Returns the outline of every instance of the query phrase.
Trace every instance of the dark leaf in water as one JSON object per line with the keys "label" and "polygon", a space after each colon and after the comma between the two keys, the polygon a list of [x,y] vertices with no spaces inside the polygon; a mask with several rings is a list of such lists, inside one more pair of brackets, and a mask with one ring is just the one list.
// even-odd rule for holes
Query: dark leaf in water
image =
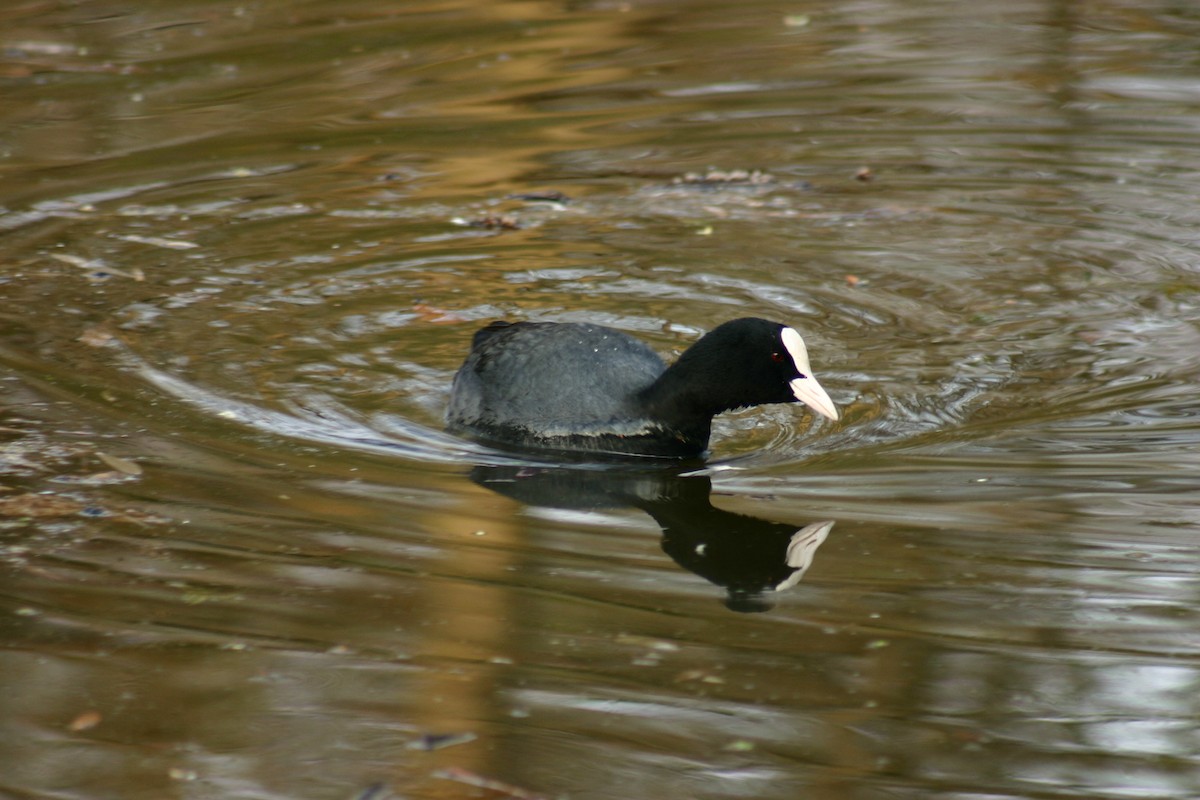
{"label": "dark leaf in water", "polygon": [[549,190],[551,191],[522,193],[513,194],[508,196],[511,199],[516,199],[528,202],[546,202],[564,205],[570,202],[570,198],[562,192],[555,190]]}
{"label": "dark leaf in water", "polygon": [[381,782],[370,785],[354,796],[352,800],[385,800],[390,797],[394,796],[391,792],[387,784]]}

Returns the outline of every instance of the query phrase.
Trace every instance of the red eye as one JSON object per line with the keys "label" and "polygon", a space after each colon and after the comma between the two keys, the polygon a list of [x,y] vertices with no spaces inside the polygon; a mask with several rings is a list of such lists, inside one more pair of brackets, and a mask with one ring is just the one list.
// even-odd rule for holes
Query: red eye
{"label": "red eye", "polygon": [[774,352],[770,355],[772,360],[777,363],[782,363],[786,360],[786,356],[780,352]]}

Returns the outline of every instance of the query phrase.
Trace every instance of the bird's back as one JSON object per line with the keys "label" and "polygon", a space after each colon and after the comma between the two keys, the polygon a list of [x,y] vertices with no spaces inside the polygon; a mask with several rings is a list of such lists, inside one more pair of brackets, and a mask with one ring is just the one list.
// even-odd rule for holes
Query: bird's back
{"label": "bird's back", "polygon": [[455,376],[447,416],[450,427],[486,435],[501,433],[507,437],[524,430],[533,438],[576,437],[602,434],[635,435],[649,423],[639,412],[635,396],[655,381],[666,368],[662,360],[648,345],[617,330],[590,324],[564,323],[493,323],[477,332],[468,358]]}

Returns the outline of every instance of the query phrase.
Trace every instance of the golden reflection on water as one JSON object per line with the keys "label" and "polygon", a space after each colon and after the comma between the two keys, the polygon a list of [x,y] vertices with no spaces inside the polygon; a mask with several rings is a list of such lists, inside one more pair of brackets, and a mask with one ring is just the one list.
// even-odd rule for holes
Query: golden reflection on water
{"label": "golden reflection on water", "polygon": [[[24,797],[363,797],[373,789],[423,799],[492,792],[579,797],[921,798],[1194,796],[1199,792],[1194,571],[1197,358],[1192,58],[1197,20],[1189,8],[1164,4],[1029,2],[999,9],[888,2],[840,7],[694,4],[406,3],[22,6],[4,14],[0,307],[0,566],[1,793]],[[759,409],[721,419],[709,467],[687,481],[650,481],[661,495],[708,487],[701,501],[668,509],[639,481],[565,477],[621,502],[545,503],[478,481],[478,467],[535,476],[541,468],[440,434],[445,389],[475,327],[496,316],[591,320],[627,329],[669,356],[718,320],[750,313],[799,325],[846,418],[817,426],[787,409]],[[672,525],[699,520],[765,535],[835,520],[803,580],[743,615],[703,558],[717,539],[680,540]]]}

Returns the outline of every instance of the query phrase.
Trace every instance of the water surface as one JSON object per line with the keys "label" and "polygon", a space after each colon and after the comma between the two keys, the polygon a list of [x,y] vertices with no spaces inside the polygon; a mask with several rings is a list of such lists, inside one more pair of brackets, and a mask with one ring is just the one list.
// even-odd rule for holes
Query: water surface
{"label": "water surface", "polygon": [[[0,794],[23,798],[304,797],[789,798],[1183,798],[1200,793],[1200,584],[1195,567],[1200,440],[1196,176],[1200,171],[1200,13],[1181,3],[1021,1],[991,8],[945,2],[774,3],[317,3],[25,5],[2,12],[0,132],[0,362],[0,642]],[[804,332],[816,372],[844,413],[836,424],[781,406],[722,417],[705,463],[621,468],[555,464],[465,443],[440,431],[448,385],[475,328],[495,318],[598,321],[640,336],[669,358],[720,321],[747,314],[786,321]]]}

